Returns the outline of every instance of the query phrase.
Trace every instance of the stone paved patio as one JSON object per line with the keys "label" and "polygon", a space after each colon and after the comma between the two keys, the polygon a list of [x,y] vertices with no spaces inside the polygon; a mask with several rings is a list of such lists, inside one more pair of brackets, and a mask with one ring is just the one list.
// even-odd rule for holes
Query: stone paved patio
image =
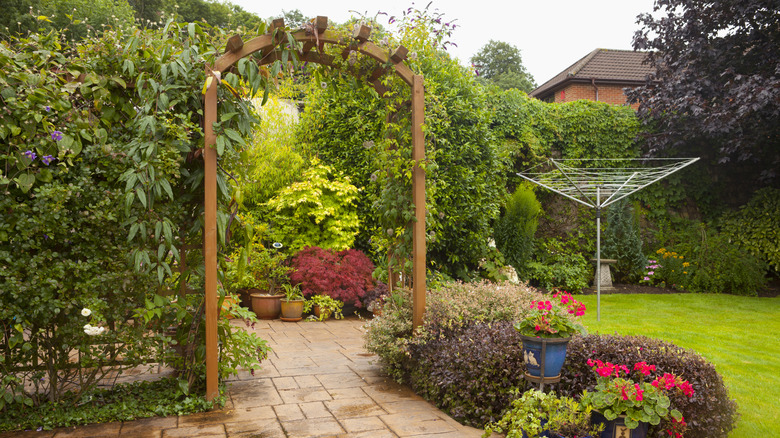
{"label": "stone paved patio", "polygon": [[397,384],[383,375],[374,355],[363,350],[363,321],[355,317],[337,321],[288,323],[277,320],[257,323],[253,330],[269,342],[274,351],[254,377],[247,371],[228,383],[228,402],[221,410],[179,417],[153,418],[129,422],[94,425],[50,431],[0,434],[0,437],[82,438],[89,437],[126,437],[149,438],[198,437],[210,438],[229,437],[253,438],[366,437],[376,438],[399,437],[477,438],[483,431],[461,425],[405,387]]}

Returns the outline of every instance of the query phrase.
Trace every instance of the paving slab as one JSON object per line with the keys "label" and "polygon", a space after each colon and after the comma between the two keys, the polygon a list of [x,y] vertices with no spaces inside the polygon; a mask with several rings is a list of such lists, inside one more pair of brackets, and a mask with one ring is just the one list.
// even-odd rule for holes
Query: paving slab
{"label": "paving slab", "polygon": [[153,418],[127,422],[94,425],[40,432],[18,432],[14,435],[0,434],[0,437],[83,438],[91,437],[156,438],[194,437],[201,438],[386,438],[479,438],[483,431],[461,425],[406,387],[393,381],[383,373],[377,356],[363,349],[364,321],[356,317],[349,317],[339,321],[286,323],[278,320],[258,322],[249,327],[241,321],[230,321],[236,326],[258,334],[273,350],[260,369],[240,371],[227,382],[227,404],[222,409],[179,417]]}

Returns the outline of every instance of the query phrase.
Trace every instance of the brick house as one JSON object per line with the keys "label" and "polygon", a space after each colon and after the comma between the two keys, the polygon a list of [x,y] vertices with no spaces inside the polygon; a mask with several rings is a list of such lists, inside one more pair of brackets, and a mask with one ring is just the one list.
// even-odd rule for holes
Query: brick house
{"label": "brick house", "polygon": [[568,68],[532,91],[529,95],[546,102],[567,102],[584,99],[604,102],[616,105],[626,105],[626,97],[622,89],[638,86],[644,84],[647,76],[655,71],[644,62],[647,53],[627,50],[597,49],[588,54]]}

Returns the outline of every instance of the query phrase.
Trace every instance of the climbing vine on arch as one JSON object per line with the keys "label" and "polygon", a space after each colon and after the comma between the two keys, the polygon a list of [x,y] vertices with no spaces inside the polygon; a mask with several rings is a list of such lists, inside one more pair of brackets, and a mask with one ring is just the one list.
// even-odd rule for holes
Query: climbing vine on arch
{"label": "climbing vine on arch", "polygon": [[[477,275],[481,261],[494,255],[488,245],[491,218],[497,214],[501,199],[504,178],[500,171],[502,161],[492,143],[488,128],[489,118],[482,89],[476,86],[472,74],[463,68],[442,49],[453,25],[430,11],[412,9],[398,19],[401,29],[398,34],[384,34],[377,44],[393,47],[400,44],[409,49],[407,63],[413,71],[425,77],[426,194],[427,198],[427,253],[429,267],[454,277],[467,278]],[[301,120],[299,140],[310,146],[313,153],[348,174],[356,185],[363,188],[359,202],[363,221],[357,244],[361,248],[371,248],[380,263],[389,250],[401,262],[410,258],[413,210],[411,203],[411,167],[408,104],[408,87],[395,87],[391,75],[382,80],[389,90],[379,102],[372,87],[347,75],[321,73],[307,88],[306,108]]]}

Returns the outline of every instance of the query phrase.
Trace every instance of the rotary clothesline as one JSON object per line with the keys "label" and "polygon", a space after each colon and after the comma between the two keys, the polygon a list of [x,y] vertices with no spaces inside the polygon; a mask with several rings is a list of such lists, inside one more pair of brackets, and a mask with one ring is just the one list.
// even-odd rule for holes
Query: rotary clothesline
{"label": "rotary clothesline", "polygon": [[[600,322],[601,266],[600,241],[600,225],[601,209],[640,190],[645,187],[666,177],[695,162],[700,158],[644,158],[640,159],[550,159],[546,162],[517,174],[525,179],[582,204],[596,209],[597,250],[596,255],[597,318]],[[545,171],[531,172],[537,168],[550,169]],[[574,167],[584,163],[585,167]]]}
{"label": "rotary clothesline", "polygon": [[[695,162],[699,158],[674,159],[655,158],[657,159],[554,159],[517,174],[530,181],[585,205],[596,208],[605,207]],[[569,163],[600,164],[627,165],[624,167],[575,167]],[[541,172],[531,172],[538,168],[549,167],[550,163],[555,168]],[[651,165],[660,164],[653,167],[638,167],[638,163]],[[602,199],[596,200],[598,187]]]}

